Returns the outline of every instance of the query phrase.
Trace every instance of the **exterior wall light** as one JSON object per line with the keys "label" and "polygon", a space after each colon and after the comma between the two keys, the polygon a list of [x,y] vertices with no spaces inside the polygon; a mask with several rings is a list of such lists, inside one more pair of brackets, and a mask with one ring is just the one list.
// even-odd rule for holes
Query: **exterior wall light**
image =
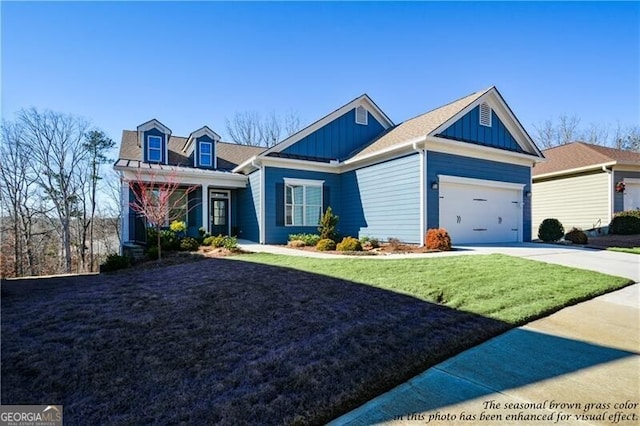
{"label": "exterior wall light", "polygon": [[437,181],[433,181],[431,184],[431,189],[436,190],[438,189],[438,183]]}

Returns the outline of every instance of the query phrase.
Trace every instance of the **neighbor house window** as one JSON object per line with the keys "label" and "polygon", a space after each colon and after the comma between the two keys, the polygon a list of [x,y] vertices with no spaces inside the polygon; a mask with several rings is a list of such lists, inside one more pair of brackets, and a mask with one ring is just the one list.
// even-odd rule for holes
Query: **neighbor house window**
{"label": "neighbor house window", "polygon": [[290,179],[285,179],[285,226],[318,226],[322,213],[322,208],[323,202],[322,198],[323,186],[323,181]]}
{"label": "neighbor house window", "polygon": [[200,142],[199,157],[199,166],[212,166],[212,142]]}
{"label": "neighbor house window", "polygon": [[162,138],[158,136],[148,136],[147,143],[147,160],[150,162],[161,162],[162,158]]}

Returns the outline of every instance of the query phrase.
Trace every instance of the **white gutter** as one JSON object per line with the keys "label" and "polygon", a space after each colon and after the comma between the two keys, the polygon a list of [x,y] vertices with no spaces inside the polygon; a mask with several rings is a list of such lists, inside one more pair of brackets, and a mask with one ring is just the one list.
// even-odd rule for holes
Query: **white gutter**
{"label": "white gutter", "polygon": [[617,161],[613,161],[605,163],[597,164],[586,166],[565,170],[540,174],[533,176],[534,179],[539,179],[553,177],[562,175],[578,173],[593,170],[597,170],[601,168],[603,171],[607,167],[617,165]]}
{"label": "white gutter", "polygon": [[253,156],[236,167],[237,168],[232,169],[233,174],[234,173],[238,173],[239,172],[249,165],[252,165],[253,167],[254,162],[257,158],[257,156]]}
{"label": "white gutter", "polygon": [[417,143],[426,141],[427,135],[423,135],[412,139],[403,143],[390,146],[390,147],[361,156],[357,156],[347,160],[342,164],[348,165],[387,154],[390,153],[413,147]]}
{"label": "white gutter", "polygon": [[613,174],[612,170],[608,169],[606,165],[602,165],[602,171],[607,173],[608,177],[607,181],[608,189],[608,219],[607,224],[611,222],[613,215],[614,202],[613,179]]}

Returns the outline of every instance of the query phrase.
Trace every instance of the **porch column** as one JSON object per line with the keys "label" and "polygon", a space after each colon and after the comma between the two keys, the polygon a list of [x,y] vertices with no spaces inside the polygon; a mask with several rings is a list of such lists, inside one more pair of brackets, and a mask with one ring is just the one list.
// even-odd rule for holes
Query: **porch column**
{"label": "porch column", "polygon": [[122,253],[122,245],[130,240],[129,237],[129,183],[125,178],[121,178],[121,192],[120,196],[121,210],[121,245],[120,250]]}
{"label": "porch column", "polygon": [[202,222],[203,222],[202,226],[208,234],[210,231],[209,208],[209,201],[208,186],[204,184],[201,185],[202,197]]}

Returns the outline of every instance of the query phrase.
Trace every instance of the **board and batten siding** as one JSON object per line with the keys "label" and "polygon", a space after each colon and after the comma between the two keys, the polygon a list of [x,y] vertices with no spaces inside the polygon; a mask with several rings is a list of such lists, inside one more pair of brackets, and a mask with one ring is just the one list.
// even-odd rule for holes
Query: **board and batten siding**
{"label": "board and batten siding", "polygon": [[[506,163],[430,151],[427,154],[427,160],[425,190],[427,194],[427,229],[440,227],[439,214],[439,190],[431,189],[432,183],[438,181],[438,175],[445,175],[520,184],[524,184],[523,194],[531,190],[530,182],[531,178],[531,167]],[[522,235],[524,241],[530,241],[531,229],[531,198],[523,196],[523,206]]]}
{"label": "board and batten siding", "polygon": [[282,151],[285,154],[309,157],[344,160],[386,130],[369,112],[366,125],[355,123],[355,109],[353,109],[339,117]]}
{"label": "board and batten siding", "polygon": [[307,226],[285,226],[284,195],[285,188],[284,179],[302,179],[323,181],[323,212],[330,205],[334,213],[340,215],[340,178],[339,174],[272,167],[264,167],[265,177],[265,244],[287,244],[289,234],[310,233],[318,233],[318,224]]}
{"label": "board and batten siding", "polygon": [[573,227],[578,227],[584,230],[608,225],[609,219],[609,178],[607,172],[597,171],[599,172],[534,182],[532,199],[533,207],[533,238],[537,238],[538,227],[545,218],[555,218],[560,221],[567,232]]}
{"label": "board and batten siding", "polygon": [[261,200],[260,181],[261,171],[259,170],[249,174],[247,187],[236,191],[236,204],[237,216],[238,238],[259,242],[260,236],[259,220],[260,216]]}
{"label": "board and batten siding", "polygon": [[344,173],[341,177],[342,181],[341,213],[339,227],[341,234],[357,237],[375,237],[382,241],[395,237],[406,243],[420,243],[420,157],[418,153],[408,156]]}

